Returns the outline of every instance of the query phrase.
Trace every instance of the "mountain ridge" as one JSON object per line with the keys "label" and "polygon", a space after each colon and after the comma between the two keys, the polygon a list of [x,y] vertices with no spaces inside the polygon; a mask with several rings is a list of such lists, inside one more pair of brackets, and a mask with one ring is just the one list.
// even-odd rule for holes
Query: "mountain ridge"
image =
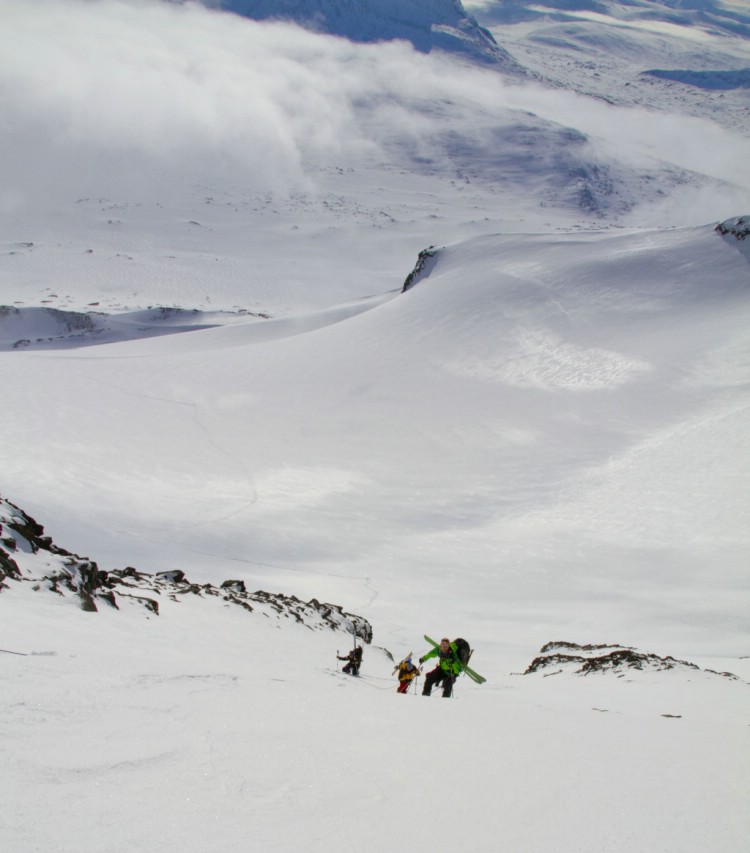
{"label": "mountain ridge", "polygon": [[292,22],[311,30],[365,43],[400,39],[409,41],[418,52],[427,53],[436,50],[499,66],[508,72],[525,73],[524,69],[497,42],[491,33],[466,11],[460,0],[221,0],[218,6],[222,11],[231,12],[256,20],[274,20]]}

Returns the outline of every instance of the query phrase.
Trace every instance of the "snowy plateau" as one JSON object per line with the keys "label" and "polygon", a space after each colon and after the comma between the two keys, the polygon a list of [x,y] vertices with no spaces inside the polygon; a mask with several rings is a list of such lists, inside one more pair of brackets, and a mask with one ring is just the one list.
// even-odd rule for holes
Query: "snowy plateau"
{"label": "snowy plateau", "polygon": [[[0,0],[0,691],[1,853],[321,853],[333,850],[537,853],[746,853],[750,832],[750,7],[743,0],[273,0]],[[400,696],[394,666],[431,649],[424,636],[468,639],[483,685],[459,676],[452,699],[421,695],[425,672]],[[356,641],[365,651],[360,677],[345,675],[342,661]]]}

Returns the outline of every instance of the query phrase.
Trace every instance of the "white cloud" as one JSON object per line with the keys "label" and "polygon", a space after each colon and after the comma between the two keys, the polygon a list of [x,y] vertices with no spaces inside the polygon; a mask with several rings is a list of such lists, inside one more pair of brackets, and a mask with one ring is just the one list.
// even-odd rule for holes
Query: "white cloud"
{"label": "white cloud", "polygon": [[750,170],[746,141],[706,121],[615,108],[593,100],[534,85],[512,85],[496,72],[456,64],[447,69],[445,58],[418,54],[405,42],[363,46],[283,24],[261,23],[209,10],[197,4],[170,4],[153,0],[0,0],[3,25],[0,55],[0,151],[4,168],[2,206],[11,207],[23,194],[57,185],[77,192],[106,191],[106,184],[149,186],[160,179],[195,178],[197,173],[226,175],[257,188],[285,189],[310,180],[305,168],[307,160],[339,165],[359,152],[371,152],[398,142],[403,151],[446,161],[445,131],[491,147],[483,133],[510,120],[508,110],[531,113],[591,135],[600,154],[645,170],[658,158],[740,187],[739,198],[750,195]]}
{"label": "white cloud", "polygon": [[41,0],[33,5],[13,0],[1,0],[0,7],[5,26],[2,47],[0,105],[4,116],[3,149],[20,164],[25,158],[50,159],[69,164],[80,151],[80,170],[94,168],[103,154],[108,165],[115,161],[188,169],[213,158],[262,183],[300,177],[302,150],[330,149],[352,135],[346,126],[351,120],[335,72],[328,64],[335,56],[335,43],[322,55],[323,41],[288,26],[255,24],[235,16],[212,13],[197,5],[175,6],[154,2]]}

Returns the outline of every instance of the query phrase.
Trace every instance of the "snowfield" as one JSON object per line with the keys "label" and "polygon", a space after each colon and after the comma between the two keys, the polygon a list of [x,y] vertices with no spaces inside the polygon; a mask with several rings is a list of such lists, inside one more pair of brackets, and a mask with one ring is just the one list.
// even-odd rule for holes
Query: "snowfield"
{"label": "snowfield", "polygon": [[[341,0],[282,6],[307,24],[250,20],[203,4],[132,0],[2,0],[0,180],[0,707],[5,794],[0,846],[14,853],[165,851],[326,851],[343,844],[371,853],[401,848],[529,853],[744,853],[750,835],[748,573],[750,562],[750,196],[747,13],[741,4],[714,2],[679,11],[657,3],[518,3],[413,1],[402,39],[373,43],[373,26],[394,30],[394,10]],[[453,699],[396,694],[395,663],[429,650],[423,635],[468,639],[483,686],[460,677]],[[472,62],[471,45],[456,38],[491,31],[500,60]],[[361,678],[340,672],[354,624],[365,647]]]}
{"label": "snowfield", "polygon": [[[324,850],[337,835],[359,838],[364,849],[389,850],[395,827],[401,843],[473,850],[492,850],[499,840],[517,850],[586,849],[741,850],[746,832],[748,683],[677,663],[669,670],[624,668],[583,677],[556,664],[532,674],[494,672],[483,687],[461,678],[454,699],[395,694],[393,663],[380,649],[367,647],[360,679],[339,672],[332,652],[347,643],[346,635],[314,631],[303,625],[252,614],[194,594],[161,597],[158,617],[121,599],[119,612],[101,603],[98,614],[82,612],[71,600],[12,580],[4,591],[4,640],[16,649],[3,649],[3,704],[8,734],[2,762],[13,779],[3,829],[19,850],[291,849]],[[430,819],[448,798],[451,818],[444,822],[439,839],[430,841]]]}

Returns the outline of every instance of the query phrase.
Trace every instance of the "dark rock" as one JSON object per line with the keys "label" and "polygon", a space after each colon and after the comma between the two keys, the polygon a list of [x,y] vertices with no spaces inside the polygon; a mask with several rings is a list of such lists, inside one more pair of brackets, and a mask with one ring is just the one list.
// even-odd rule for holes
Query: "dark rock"
{"label": "dark rock", "polygon": [[174,583],[181,583],[185,581],[185,573],[181,570],[171,570],[169,571],[157,572],[156,577],[161,580]]}
{"label": "dark rock", "polygon": [[54,554],[69,555],[69,552],[55,546],[50,537],[44,535],[44,527],[10,501],[2,500],[10,511],[10,518],[6,518],[4,523],[9,529],[22,536],[28,543],[33,553],[37,553],[40,550],[47,550]]}
{"label": "dark rock", "polygon": [[738,241],[742,241],[750,237],[750,216],[740,216],[732,218],[720,223],[716,226],[715,231],[724,236],[734,236]]}
{"label": "dark rock", "polygon": [[120,593],[121,597],[123,596],[127,597],[144,606],[148,610],[159,616],[159,605],[156,600],[143,596],[139,596],[128,593]]}
{"label": "dark rock", "polygon": [[[6,536],[4,537],[0,536],[0,543],[6,548],[10,551],[15,551],[17,548],[17,544],[14,538],[10,536]],[[0,531],[2,527],[0,524]]]}
{"label": "dark rock", "polygon": [[[619,676],[629,670],[649,671],[653,672],[677,669],[686,669],[720,675],[733,679],[738,678],[730,673],[715,673],[710,670],[703,670],[695,664],[668,656],[663,657],[652,653],[644,653],[633,648],[606,644],[593,644],[583,645],[565,642],[551,642],[544,646],[525,671],[524,675],[540,672],[545,675],[558,674],[565,671],[584,676],[597,673],[613,673]],[[545,672],[554,668],[555,672]]]}
{"label": "dark rock", "polygon": [[88,612],[98,612],[95,602],[91,595],[85,591],[81,591],[79,594],[81,603],[81,610]]}
{"label": "dark rock", "polygon": [[16,535],[23,537],[33,554],[43,551],[56,556],[57,561],[46,558],[38,562],[44,573],[23,575],[15,561],[0,546],[0,588],[11,588],[2,582],[7,578],[31,582],[33,590],[54,592],[64,597],[71,593],[86,612],[97,612],[97,601],[103,601],[119,611],[118,599],[130,599],[157,616],[160,612],[159,603],[153,595],[166,597],[178,603],[185,594],[222,599],[226,604],[240,607],[249,613],[259,613],[267,618],[289,619],[312,630],[340,630],[369,644],[373,638],[372,625],[362,617],[346,612],[338,605],[322,603],[315,599],[305,603],[295,596],[261,591],[248,594],[244,580],[225,580],[219,588],[210,584],[193,584],[187,580],[183,571],[177,569],[153,574],[142,572],[131,566],[118,570],[104,571],[92,560],[76,555],[57,547],[50,538],[43,535],[43,527],[11,503],[0,498],[3,541],[16,548]]}
{"label": "dark rock", "polygon": [[617,649],[628,648],[618,644],[591,644],[581,645],[574,643],[562,641],[554,641],[548,643],[540,649],[540,654],[545,654],[550,651],[558,649],[565,649],[587,651],[592,651],[606,649]]}
{"label": "dark rock", "polygon": [[104,591],[98,593],[98,597],[106,602],[115,609],[119,609],[114,592],[110,591]]}
{"label": "dark rock", "polygon": [[402,287],[402,293],[406,292],[414,286],[421,280],[429,275],[436,263],[439,250],[432,246],[419,252],[417,261],[413,269],[406,278]]}
{"label": "dark rock", "polygon": [[21,579],[21,572],[17,564],[14,559],[10,557],[4,549],[0,547],[0,570],[2,570],[5,576],[17,579]]}

